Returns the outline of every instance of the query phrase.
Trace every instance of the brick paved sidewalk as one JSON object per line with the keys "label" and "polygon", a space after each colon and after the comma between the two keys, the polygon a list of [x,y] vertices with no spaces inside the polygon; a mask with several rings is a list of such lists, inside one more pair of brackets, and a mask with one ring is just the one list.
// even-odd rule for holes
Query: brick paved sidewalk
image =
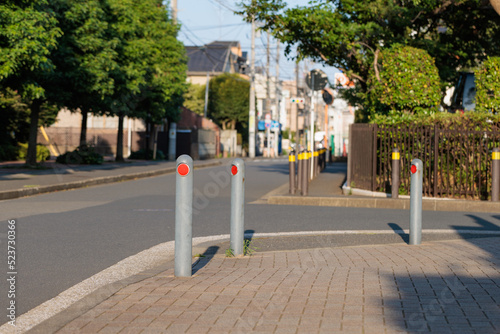
{"label": "brick paved sidewalk", "polygon": [[171,269],[124,288],[91,310],[65,325],[58,333],[335,333],[397,333],[401,332],[472,333],[500,333],[500,238],[432,242],[417,246],[399,244],[256,253],[248,258],[228,258],[218,254],[212,258],[203,258],[194,268],[195,273],[192,278],[175,278]]}

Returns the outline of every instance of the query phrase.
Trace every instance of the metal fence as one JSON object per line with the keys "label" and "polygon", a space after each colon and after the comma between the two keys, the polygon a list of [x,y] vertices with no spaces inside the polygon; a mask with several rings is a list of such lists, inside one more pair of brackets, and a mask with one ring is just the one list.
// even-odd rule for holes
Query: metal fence
{"label": "metal fence", "polygon": [[392,168],[391,154],[394,148],[398,148],[400,152],[400,194],[409,194],[410,182],[410,173],[409,169],[411,160],[415,158],[421,159],[424,165],[423,188],[424,196],[469,199],[479,199],[486,200],[490,198],[491,190],[491,152],[494,147],[498,147],[500,142],[500,129],[492,124],[488,130],[479,130],[475,127],[464,125],[460,127],[448,128],[438,125],[427,126],[397,125],[392,126],[368,124],[353,124],[351,130],[351,154],[352,161],[350,165],[351,185],[357,188],[390,193]]}

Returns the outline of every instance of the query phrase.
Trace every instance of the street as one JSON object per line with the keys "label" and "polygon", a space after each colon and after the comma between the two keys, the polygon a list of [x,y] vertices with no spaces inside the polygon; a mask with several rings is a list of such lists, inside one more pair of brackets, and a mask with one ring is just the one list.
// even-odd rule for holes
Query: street
{"label": "street", "polygon": [[[11,200],[0,202],[1,221],[16,219],[18,276],[17,293],[18,316],[54,297],[65,290],[127,257],[161,243],[174,240],[175,198],[175,174],[163,176]],[[256,233],[340,230],[391,230],[395,226],[407,229],[409,211],[354,208],[272,206],[265,204],[250,204],[266,194],[288,182],[288,160],[274,160],[270,161],[248,161],[246,165],[245,228]],[[195,193],[193,219],[193,237],[229,234],[230,204],[230,188],[228,166],[194,170],[194,181]],[[425,212],[423,216],[424,229],[499,229],[499,216],[486,213],[474,214],[459,212]],[[1,238],[4,249],[7,233],[7,224],[2,224]],[[0,291],[7,291],[7,281],[1,280]],[[7,297],[6,293],[1,293],[0,304],[5,305]]]}

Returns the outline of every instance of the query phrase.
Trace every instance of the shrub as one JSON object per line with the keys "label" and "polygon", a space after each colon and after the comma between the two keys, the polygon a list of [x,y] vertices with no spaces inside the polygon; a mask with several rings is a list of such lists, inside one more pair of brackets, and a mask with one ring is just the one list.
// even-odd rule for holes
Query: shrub
{"label": "shrub", "polygon": [[[37,145],[36,154],[36,160],[42,162],[46,161],[50,156],[50,152],[44,145],[40,144]],[[28,143],[20,143],[19,145],[19,149],[17,157],[17,160],[25,160],[27,156],[28,147]]]}
{"label": "shrub", "polygon": [[67,152],[57,157],[56,162],[66,164],[103,164],[103,156],[95,151],[94,147],[86,145],[78,146],[73,152]]}
{"label": "shrub", "polygon": [[[143,149],[141,149],[141,150],[130,153],[132,154],[127,158],[130,159],[145,160],[146,158],[146,151]],[[166,158],[165,154],[160,150],[157,150],[156,155],[156,160],[165,160]],[[148,159],[152,159],[153,157],[153,152],[152,150],[148,150]]]}
{"label": "shrub", "polygon": [[384,51],[380,54],[378,67],[379,73],[378,79],[374,69],[372,69],[369,77],[369,85],[371,85],[371,89],[368,95],[369,106],[372,115],[380,112],[387,114],[390,110],[394,113],[419,113],[432,111],[436,111],[441,101],[441,84],[437,68],[433,59],[426,51],[408,46],[396,45],[390,49]]}
{"label": "shrub", "polygon": [[496,113],[500,111],[500,57],[489,57],[475,72],[476,94],[476,111],[484,112],[487,111]]}
{"label": "shrub", "polygon": [[0,161],[10,161],[17,160],[18,155],[19,151],[19,147],[11,144],[10,143],[8,144],[4,144],[0,145]]}

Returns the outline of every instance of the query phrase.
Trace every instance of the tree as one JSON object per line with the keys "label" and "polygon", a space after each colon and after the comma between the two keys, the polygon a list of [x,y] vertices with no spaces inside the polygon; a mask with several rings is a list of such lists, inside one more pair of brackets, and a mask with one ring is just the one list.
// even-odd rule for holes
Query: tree
{"label": "tree", "polygon": [[186,89],[186,82],[187,61],[183,44],[176,39],[178,27],[174,25],[169,17],[167,7],[159,0],[134,1],[130,0],[110,0],[110,18],[111,27],[115,37],[119,40],[117,47],[117,68],[111,73],[115,83],[115,89],[109,100],[110,112],[119,117],[116,160],[123,161],[123,121],[125,116],[142,118],[150,121],[154,124],[158,124],[165,118],[171,121],[176,120],[180,114],[179,108],[182,104],[182,97]]}
{"label": "tree", "polygon": [[485,112],[493,112],[498,114],[500,111],[500,57],[490,57],[475,71],[476,93],[476,111]]}
{"label": "tree", "polygon": [[220,125],[224,129],[236,129],[237,124],[248,124],[249,95],[250,83],[246,80],[242,78],[237,74],[225,73],[209,80],[209,92],[208,115]]}
{"label": "tree", "polygon": [[195,113],[200,115],[204,115],[205,97],[205,89],[206,85],[189,84],[188,89],[184,95],[184,106]]}
{"label": "tree", "polygon": [[46,103],[46,89],[44,85],[46,77],[53,72],[53,65],[50,59],[50,53],[56,47],[57,39],[61,33],[57,26],[57,22],[51,13],[45,0],[23,1],[15,1],[7,0],[0,3],[0,90],[6,92],[8,88],[15,94],[19,95],[30,111],[29,143],[26,161],[27,165],[36,165],[37,133],[40,113]]}
{"label": "tree", "polygon": [[421,111],[433,110],[436,111],[439,106],[441,99],[441,87],[439,75],[433,59],[425,51],[411,47],[403,47],[400,45],[395,45],[390,49],[384,50],[380,55],[378,62],[374,68],[369,74],[368,83],[371,88],[368,94],[367,108],[369,106],[372,119],[374,113],[380,113],[387,114],[390,110],[394,113],[408,113],[412,114]]}
{"label": "tree", "polygon": [[457,68],[470,67],[485,59],[487,55],[500,55],[500,22],[497,15],[486,0],[454,0],[450,1],[432,0],[395,1],[375,0],[360,1],[356,0],[315,0],[307,7],[286,8],[285,2],[281,0],[249,0],[242,3],[243,9],[240,13],[249,21],[254,15],[257,20],[263,22],[263,29],[270,32],[286,46],[285,52],[289,55],[296,46],[301,57],[309,57],[316,61],[339,68],[356,81],[357,89],[352,101],[361,106],[367,97],[369,72],[374,66],[381,51],[395,44],[407,45],[427,51],[436,61],[442,82],[452,82]]}
{"label": "tree", "polygon": [[63,32],[63,36],[59,39],[58,48],[53,53],[52,58],[57,70],[52,78],[51,86],[57,88],[50,91],[54,94],[50,97],[61,107],[66,107],[72,111],[80,111],[82,115],[80,145],[86,145],[86,135],[87,113],[92,112],[98,114],[107,108],[103,99],[114,92],[114,81],[110,74],[117,67],[116,60],[117,54],[115,48],[118,43],[118,39],[111,36],[105,2],[96,0],[54,0],[50,3]]}

